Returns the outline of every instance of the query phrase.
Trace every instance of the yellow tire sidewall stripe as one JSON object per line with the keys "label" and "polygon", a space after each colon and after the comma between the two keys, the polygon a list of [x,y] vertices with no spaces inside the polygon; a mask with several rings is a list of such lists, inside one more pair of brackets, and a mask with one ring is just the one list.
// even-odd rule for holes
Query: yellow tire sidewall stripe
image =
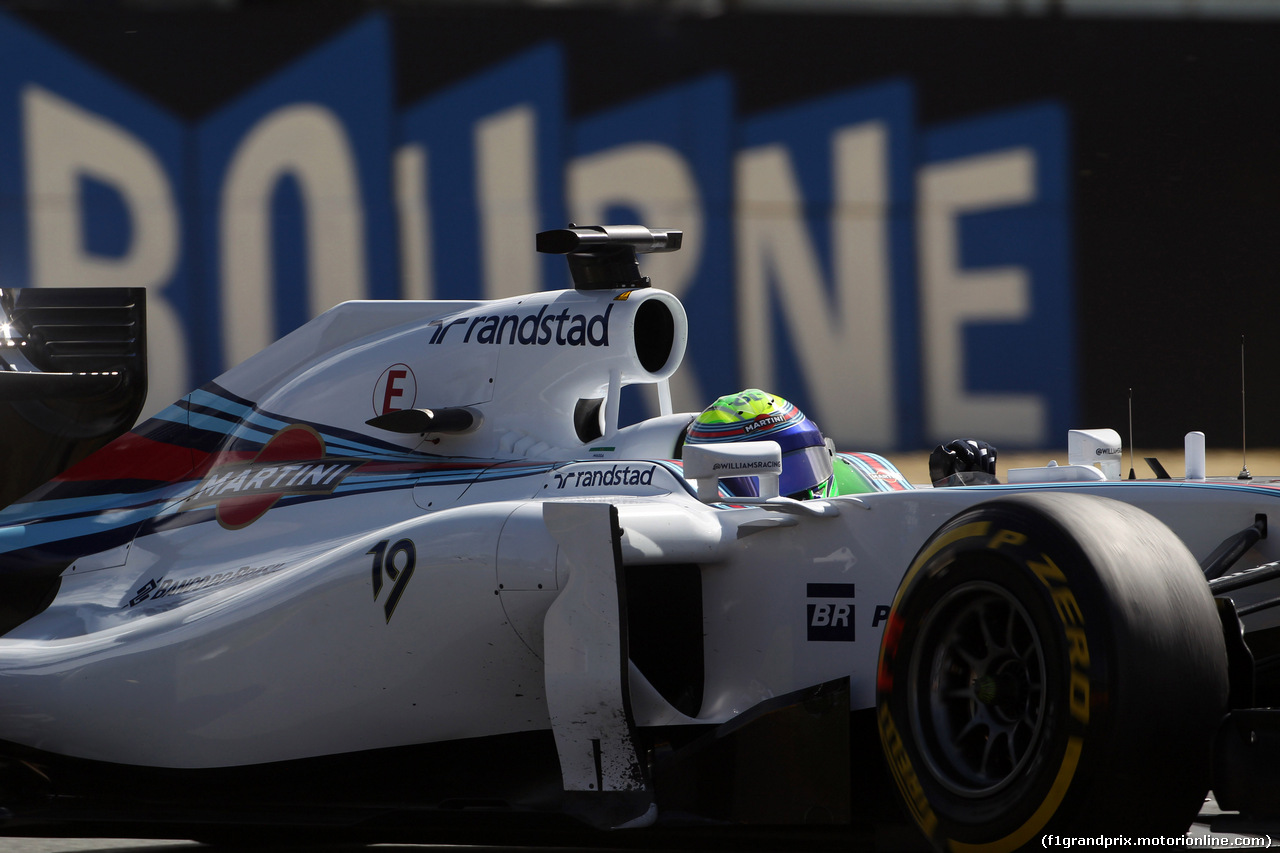
{"label": "yellow tire sidewall stripe", "polygon": [[956,853],[1007,853],[1023,846],[1039,833],[1053,816],[1067,793],[1078,765],[1083,746],[1083,737],[1071,736],[1068,740],[1062,764],[1045,800],[1031,817],[1020,827],[1002,839],[975,845],[948,839],[948,849]]}
{"label": "yellow tire sidewall stripe", "polygon": [[[952,839],[946,839],[947,848],[955,853],[1008,853],[1028,843],[1042,830],[1056,812],[1065,797],[1076,772],[1084,745],[1084,737],[1073,735],[1068,738],[1061,765],[1045,799],[1025,823],[1001,839],[980,844],[972,844]],[[891,611],[897,613],[903,596],[923,567],[940,551],[960,541],[973,538],[988,538],[993,523],[989,521],[978,521],[962,525],[933,540],[915,559],[900,584]],[[905,790],[901,774],[894,772],[895,781],[904,797],[910,800],[909,792]],[[882,645],[879,665],[883,666],[884,649]],[[921,829],[929,833],[932,828],[921,825]]]}

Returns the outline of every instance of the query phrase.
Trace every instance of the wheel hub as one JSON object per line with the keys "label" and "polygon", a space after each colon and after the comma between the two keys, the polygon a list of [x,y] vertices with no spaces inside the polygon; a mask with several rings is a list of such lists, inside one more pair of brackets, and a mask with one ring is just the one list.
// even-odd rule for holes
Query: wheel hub
{"label": "wheel hub", "polygon": [[935,777],[952,792],[964,796],[986,796],[1011,784],[1036,751],[1044,721],[1046,700],[1044,650],[1032,620],[1013,594],[997,584],[982,581],[964,584],[949,591],[926,616],[911,662],[910,695],[912,722],[923,757]]}

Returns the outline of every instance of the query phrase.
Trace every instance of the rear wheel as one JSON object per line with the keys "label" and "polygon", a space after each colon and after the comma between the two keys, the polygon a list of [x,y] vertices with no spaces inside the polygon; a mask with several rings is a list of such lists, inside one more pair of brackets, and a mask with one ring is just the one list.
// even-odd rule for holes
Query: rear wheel
{"label": "rear wheel", "polygon": [[1226,655],[1215,607],[1195,560],[1167,526],[1130,505],[1088,495],[1048,493],[1016,496],[975,506],[943,525],[921,549],[901,584],[881,643],[877,715],[883,747],[903,801],[921,829],[938,847],[1007,850],[1040,845],[1043,835],[1174,835],[1186,830],[1207,793],[1211,738],[1227,707]]}

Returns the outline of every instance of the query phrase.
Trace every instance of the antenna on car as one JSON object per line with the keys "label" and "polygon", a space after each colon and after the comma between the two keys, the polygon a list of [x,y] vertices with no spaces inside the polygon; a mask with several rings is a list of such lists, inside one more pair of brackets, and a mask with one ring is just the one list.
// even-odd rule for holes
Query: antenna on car
{"label": "antenna on car", "polygon": [[1237,479],[1242,480],[1251,479],[1251,475],[1247,467],[1246,419],[1245,400],[1245,355],[1244,336],[1242,333],[1240,341],[1241,367],[1241,400],[1242,422],[1241,426],[1242,434],[1242,469]]}
{"label": "antenna on car", "polygon": [[1131,387],[1129,388],[1128,403],[1129,437],[1130,455],[1131,464],[1128,479],[1135,481],[1136,477],[1134,463],[1134,455],[1135,451],[1133,425],[1133,392]]}
{"label": "antenna on car", "polygon": [[652,229],[636,225],[606,226],[577,226],[571,223],[569,228],[541,232],[536,235],[536,250],[541,253],[566,254],[575,289],[582,290],[599,290],[649,287],[650,279],[639,274],[638,253],[659,253],[677,251],[682,245],[682,232],[674,229]]}

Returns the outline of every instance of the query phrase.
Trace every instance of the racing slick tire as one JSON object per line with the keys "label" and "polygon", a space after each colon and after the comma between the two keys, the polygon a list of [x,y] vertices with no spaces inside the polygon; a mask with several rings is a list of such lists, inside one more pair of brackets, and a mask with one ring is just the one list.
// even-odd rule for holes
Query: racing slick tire
{"label": "racing slick tire", "polygon": [[1211,595],[1195,560],[1175,534],[1152,516],[1128,504],[1089,495],[1039,492],[989,501],[965,510],[940,527],[918,552],[899,587],[882,638],[877,676],[877,719],[882,746],[901,800],[919,828],[939,849],[1003,851],[1042,846],[1045,837],[1182,835],[1197,814],[1208,789],[1212,736],[1226,711],[1228,687],[1225,645]]}

